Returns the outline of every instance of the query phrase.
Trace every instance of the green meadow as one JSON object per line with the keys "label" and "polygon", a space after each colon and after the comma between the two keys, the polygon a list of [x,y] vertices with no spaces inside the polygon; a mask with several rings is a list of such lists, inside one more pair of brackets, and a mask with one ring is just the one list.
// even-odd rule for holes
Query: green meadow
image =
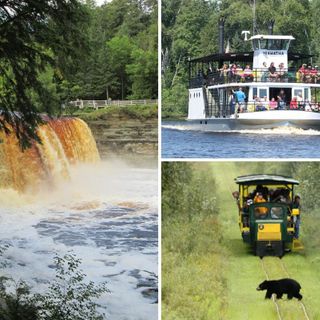
{"label": "green meadow", "polygon": [[[318,212],[317,185],[320,175],[320,166],[316,163],[291,163],[217,162],[213,163],[163,163],[162,206],[162,319],[169,319],[279,319],[274,301],[264,299],[265,292],[255,291],[258,284],[266,279],[265,268],[271,280],[290,276],[298,281],[302,287],[303,302],[306,308],[309,319],[320,319],[320,307],[318,301],[320,290],[320,259],[318,230],[320,225]],[[250,247],[243,243],[237,221],[237,206],[230,192],[237,190],[234,178],[240,175],[253,173],[269,173],[289,175],[299,180],[300,184],[297,191],[302,197],[302,209],[301,240],[305,247],[304,251],[287,253],[283,258],[266,257],[262,260],[252,254]],[[285,295],[282,300],[277,300],[282,319],[295,320],[306,319],[300,303],[295,299],[288,301]]]}

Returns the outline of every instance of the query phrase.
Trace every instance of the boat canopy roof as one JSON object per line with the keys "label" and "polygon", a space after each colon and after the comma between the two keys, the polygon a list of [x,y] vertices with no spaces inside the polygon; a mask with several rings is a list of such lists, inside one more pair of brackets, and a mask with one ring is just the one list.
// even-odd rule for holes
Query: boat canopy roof
{"label": "boat canopy roof", "polygon": [[256,36],[252,36],[249,40],[261,39],[265,39],[282,40],[295,40],[295,38],[294,37],[290,35],[291,36],[277,35],[254,35]]}
{"label": "boat canopy roof", "polygon": [[[253,61],[253,51],[249,52],[233,53],[226,53],[220,54],[218,53],[192,59],[188,59],[190,63],[208,63],[216,61],[219,62],[223,61],[236,62],[245,62],[252,63]],[[289,52],[288,55],[288,60],[290,61],[294,61],[305,60],[309,59],[314,56],[313,55],[297,53],[293,53]]]}
{"label": "boat canopy roof", "polygon": [[240,176],[236,178],[235,177],[235,182],[240,185],[252,185],[265,184],[276,185],[287,184],[298,185],[299,183],[300,182],[290,177],[275,175],[259,174],[257,175],[252,175]]}

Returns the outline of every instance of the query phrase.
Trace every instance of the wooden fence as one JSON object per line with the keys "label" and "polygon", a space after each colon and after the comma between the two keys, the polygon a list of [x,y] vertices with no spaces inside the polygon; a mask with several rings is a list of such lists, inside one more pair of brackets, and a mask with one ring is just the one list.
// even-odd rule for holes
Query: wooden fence
{"label": "wooden fence", "polygon": [[139,105],[154,104],[158,104],[158,100],[156,99],[153,100],[149,99],[145,99],[143,100],[80,100],[70,101],[69,104],[73,106],[77,107],[80,109],[82,109],[86,107],[97,109],[101,108],[105,108],[109,106],[116,106],[123,107],[121,106]]}

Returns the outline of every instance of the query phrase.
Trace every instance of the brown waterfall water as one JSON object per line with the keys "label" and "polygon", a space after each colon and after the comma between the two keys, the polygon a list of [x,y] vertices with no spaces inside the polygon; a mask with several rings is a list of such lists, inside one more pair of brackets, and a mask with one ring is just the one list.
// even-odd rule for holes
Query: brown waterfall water
{"label": "brown waterfall water", "polygon": [[70,174],[70,165],[81,163],[91,163],[98,162],[100,159],[95,141],[89,128],[83,120],[76,118],[62,118],[49,121],[38,129],[38,134],[41,139],[42,143],[34,143],[31,148],[24,151],[20,149],[17,139],[14,134],[6,135],[0,132],[0,188],[11,188],[22,192],[27,190],[36,191],[42,183],[47,182],[53,185],[57,179],[68,179]]}

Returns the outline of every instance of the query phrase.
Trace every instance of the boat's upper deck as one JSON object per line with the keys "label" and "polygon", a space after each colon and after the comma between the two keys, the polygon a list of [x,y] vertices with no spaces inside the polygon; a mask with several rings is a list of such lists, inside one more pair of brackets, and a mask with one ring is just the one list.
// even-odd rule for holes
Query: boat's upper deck
{"label": "boat's upper deck", "polygon": [[268,68],[252,69],[248,66],[243,68],[239,65],[231,65],[231,67],[225,64],[222,68],[215,70],[209,69],[204,73],[200,70],[196,75],[190,78],[189,85],[190,88],[195,88],[205,86],[211,86],[227,84],[233,84],[240,83],[238,84],[263,83],[268,83],[272,85],[281,84],[286,84],[286,86],[290,84],[308,84],[312,85],[316,84],[320,84],[320,71],[318,66],[303,66],[299,68],[279,68],[272,72]]}
{"label": "boat's upper deck", "polygon": [[253,48],[253,52],[231,53],[224,53],[214,54],[189,60],[189,82],[190,88],[232,83],[251,82],[309,83],[319,83],[320,75],[317,66],[313,66],[307,63],[313,55],[288,52],[289,43],[293,38],[289,36],[265,36],[259,35],[251,38]]}

